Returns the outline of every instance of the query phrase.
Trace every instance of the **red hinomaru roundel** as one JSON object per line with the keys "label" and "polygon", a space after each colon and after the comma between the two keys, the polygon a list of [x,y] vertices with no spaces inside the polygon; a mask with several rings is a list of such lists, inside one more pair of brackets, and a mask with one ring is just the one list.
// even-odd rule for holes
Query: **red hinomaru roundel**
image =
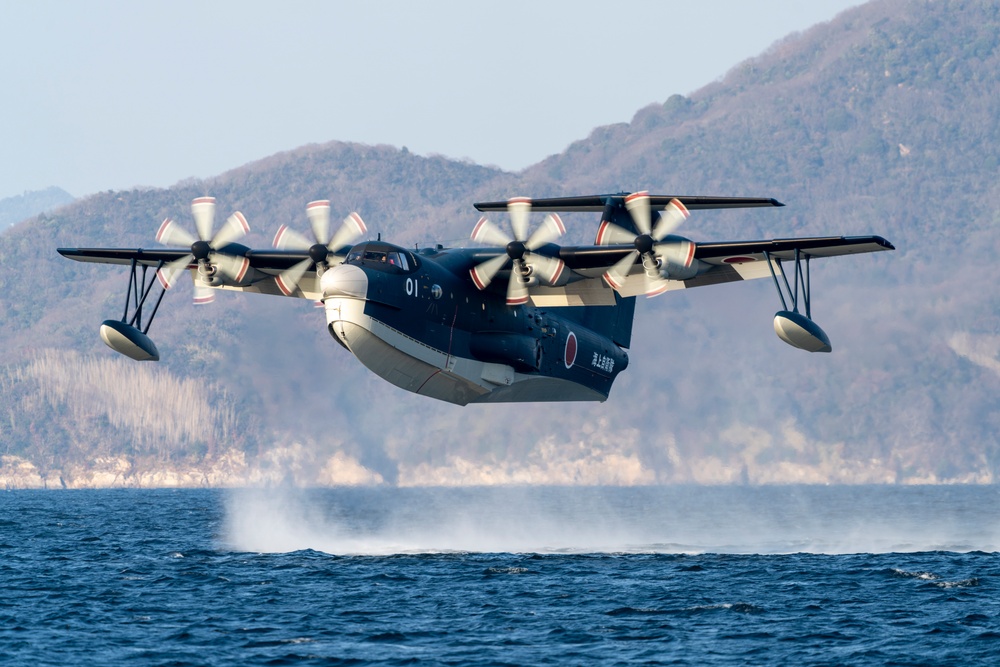
{"label": "red hinomaru roundel", "polygon": [[578,348],[577,339],[574,332],[570,331],[567,337],[564,354],[564,363],[566,368],[569,369],[574,365]]}

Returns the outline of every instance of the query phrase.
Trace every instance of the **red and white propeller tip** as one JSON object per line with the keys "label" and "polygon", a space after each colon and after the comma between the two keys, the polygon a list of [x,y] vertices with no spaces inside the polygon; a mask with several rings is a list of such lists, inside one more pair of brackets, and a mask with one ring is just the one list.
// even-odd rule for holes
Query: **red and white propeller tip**
{"label": "red and white propeller tip", "polygon": [[272,242],[274,248],[304,251],[310,251],[310,257],[299,262],[275,277],[275,282],[281,292],[287,296],[292,295],[305,274],[314,263],[318,267],[329,264],[331,254],[335,260],[340,256],[333,254],[347,247],[367,233],[367,227],[358,213],[353,212],[348,215],[334,234],[330,237],[330,200],[317,200],[307,204],[306,213],[312,234],[312,240],[284,225],[279,228]]}
{"label": "red and white propeller tip", "polygon": [[566,228],[558,214],[549,214],[529,237],[531,200],[523,197],[516,197],[508,200],[508,210],[513,238],[485,217],[479,219],[470,237],[479,243],[504,247],[505,253],[489,259],[470,269],[470,276],[478,289],[485,290],[496,276],[507,264],[509,260],[512,264],[507,293],[507,305],[520,305],[528,301],[530,279],[534,276],[551,285],[559,282],[566,264],[560,259],[552,258],[536,252],[539,248],[554,241],[566,232]]}
{"label": "red and white propeller tip", "polygon": [[[239,211],[231,215],[217,232],[213,233],[216,203],[214,197],[200,197],[193,200],[191,208],[195,223],[197,237],[168,217],[162,222],[155,237],[158,242],[170,246],[190,246],[191,252],[161,268],[157,273],[158,278],[165,289],[171,288],[184,271],[196,268],[214,275],[217,270],[237,284],[244,279],[250,267],[247,257],[228,255],[219,250],[245,236],[249,231],[249,225],[244,215]],[[214,298],[214,290],[196,279],[194,299],[196,304],[210,303]]]}
{"label": "red and white propeller tip", "polygon": [[631,244],[636,247],[605,272],[604,278],[612,288],[620,292],[624,287],[637,258],[643,262],[645,277],[644,293],[651,297],[665,292],[669,287],[669,280],[661,275],[661,266],[664,262],[671,266],[689,268],[693,262],[695,245],[686,239],[663,241],[691,215],[680,200],[674,198],[664,207],[653,224],[648,192],[642,191],[625,197],[625,205],[633,220],[637,233],[622,228],[606,220],[601,222],[596,241],[597,245],[622,245]]}

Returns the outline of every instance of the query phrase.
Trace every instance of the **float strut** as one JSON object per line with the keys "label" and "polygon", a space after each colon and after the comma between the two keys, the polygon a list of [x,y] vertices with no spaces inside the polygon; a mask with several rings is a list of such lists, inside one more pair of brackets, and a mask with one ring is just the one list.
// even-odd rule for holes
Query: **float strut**
{"label": "float strut", "polygon": [[[144,328],[141,327],[142,309],[145,302],[153,288],[157,273],[164,265],[163,259],[159,261],[147,284],[146,277],[148,266],[142,264],[142,276],[137,275],[137,262],[134,257],[131,261],[129,284],[127,288],[125,310],[120,322],[139,328],[145,334],[148,330],[159,307],[166,290],[162,288]],[[134,305],[133,315],[129,318],[128,313],[130,305]]]}

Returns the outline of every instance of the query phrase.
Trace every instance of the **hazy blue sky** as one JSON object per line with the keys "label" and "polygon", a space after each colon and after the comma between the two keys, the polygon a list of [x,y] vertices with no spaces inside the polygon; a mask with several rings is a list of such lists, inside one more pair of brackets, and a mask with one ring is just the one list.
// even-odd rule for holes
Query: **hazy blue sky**
{"label": "hazy blue sky", "polygon": [[421,155],[434,153],[517,170],[559,151],[598,125],[627,121],[644,105],[698,89],[786,35],[830,19],[859,0],[702,0],[695,2],[629,0],[353,2],[221,0],[121,1],[0,0],[0,198],[56,184],[77,196],[138,185],[168,186],[184,178],[211,176],[253,160],[304,144],[340,140],[404,146]]}

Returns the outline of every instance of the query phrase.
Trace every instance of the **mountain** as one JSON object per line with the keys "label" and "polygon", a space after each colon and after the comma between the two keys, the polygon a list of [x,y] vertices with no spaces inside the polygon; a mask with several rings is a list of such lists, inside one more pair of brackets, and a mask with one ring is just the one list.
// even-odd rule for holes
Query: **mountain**
{"label": "mountain", "polygon": [[0,233],[15,223],[68,204],[74,201],[74,197],[60,188],[53,186],[40,191],[34,191],[26,192],[21,195],[0,199]]}
{"label": "mountain", "polygon": [[[1000,74],[1000,8],[991,2],[876,0],[780,42],[689,97],[670,94],[669,83],[650,82],[666,100],[639,110],[631,122],[599,128],[561,152],[517,174],[388,147],[336,143],[298,148],[208,179],[159,190],[101,193],[14,228],[0,237],[0,441],[5,449],[0,474],[10,485],[233,484],[293,481],[304,484],[668,483],[992,482],[1000,470],[1000,295],[990,262],[1000,249],[1000,185],[996,180],[1000,123],[994,109]],[[185,219],[191,197],[212,193],[223,211],[241,209],[254,228],[249,244],[264,248],[282,222],[306,228],[303,206],[310,199],[331,198],[335,212],[361,211],[372,233],[403,244],[461,243],[477,218],[471,202],[520,194],[535,196],[587,194],[625,189],[682,194],[774,196],[789,206],[776,210],[696,212],[681,231],[697,241],[878,233],[895,242],[897,252],[813,262],[813,314],[833,340],[831,355],[807,355],[778,341],[769,322],[780,304],[769,280],[677,292],[639,302],[629,366],[605,404],[450,406],[402,392],[374,376],[330,340],[320,313],[297,301],[222,293],[211,307],[194,308],[186,290],[169,292],[151,330],[164,361],[143,366],[116,357],[96,338],[98,324],[121,310],[127,276],[120,270],[65,261],[53,253],[56,246],[147,246],[164,216]],[[566,215],[574,240],[590,240],[596,230],[596,215]]]}

